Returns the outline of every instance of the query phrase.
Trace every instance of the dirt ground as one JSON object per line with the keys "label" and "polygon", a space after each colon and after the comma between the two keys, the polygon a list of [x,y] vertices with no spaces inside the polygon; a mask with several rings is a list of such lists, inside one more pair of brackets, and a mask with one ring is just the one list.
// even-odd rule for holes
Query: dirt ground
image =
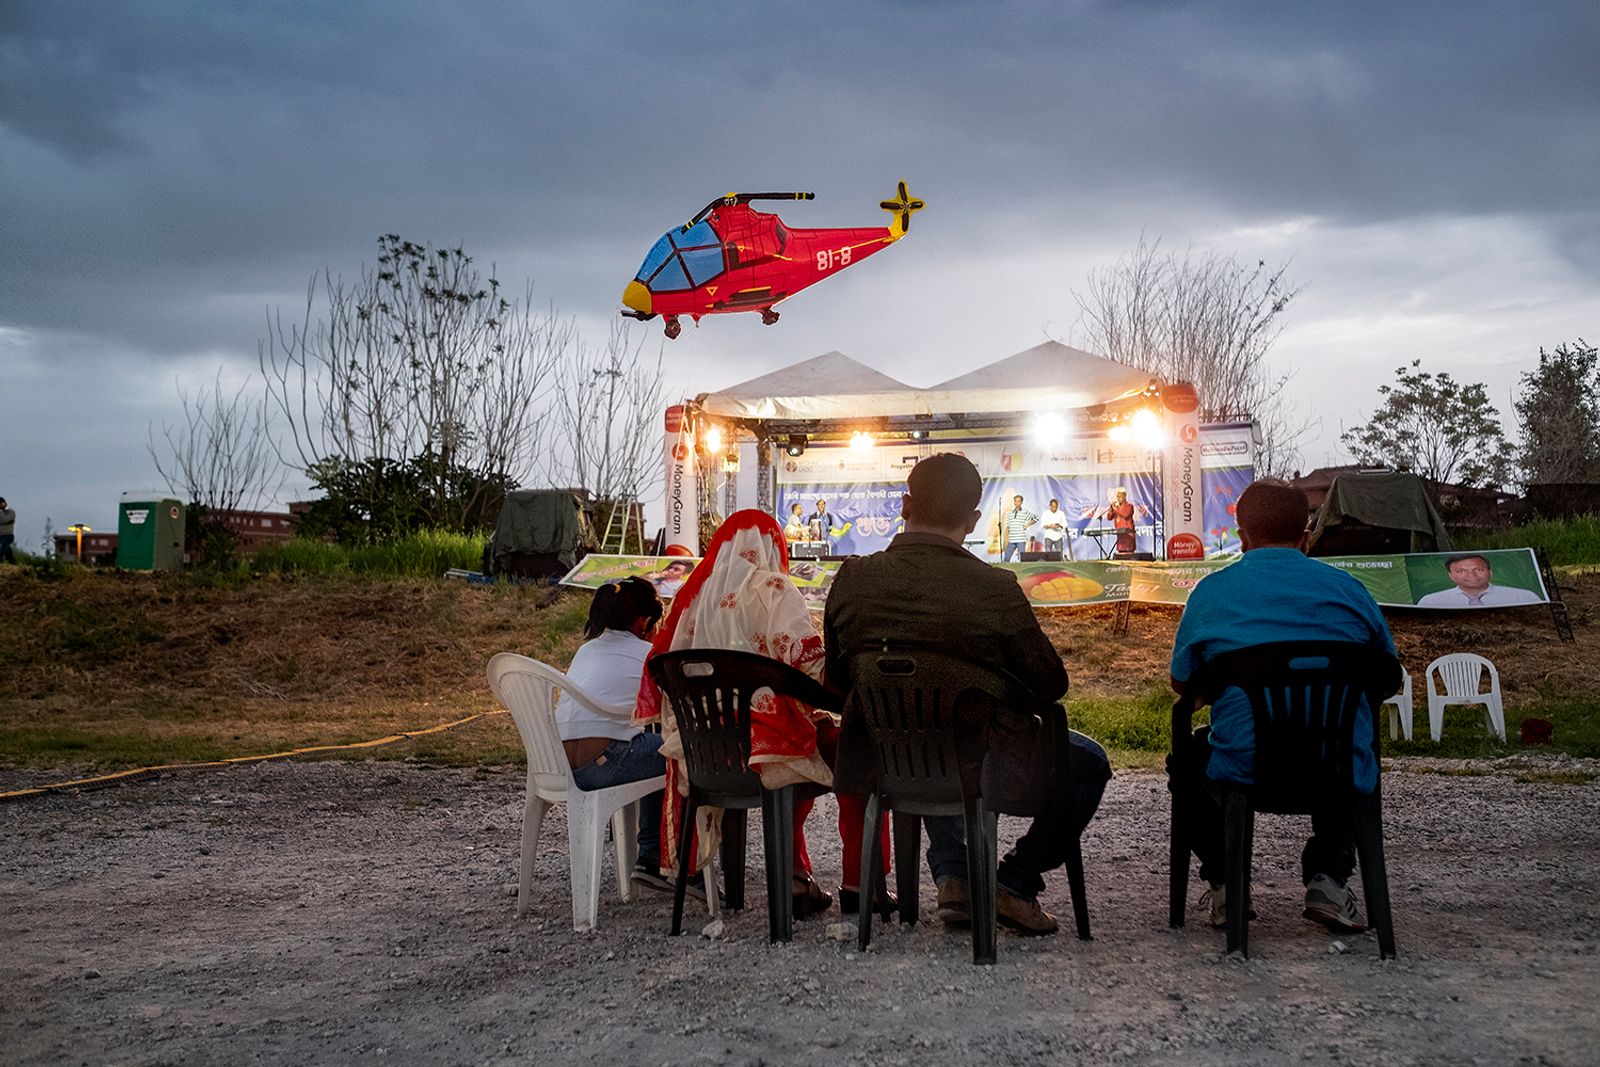
{"label": "dirt ground", "polygon": [[[721,937],[668,938],[669,898],[649,892],[620,903],[609,880],[598,933],[572,932],[561,812],[548,821],[536,869],[534,912],[519,922],[513,901],[523,781],[517,771],[439,769],[396,763],[281,763],[195,773],[0,805],[0,1055],[7,1064],[332,1063],[952,1064],[1057,1062],[1591,1064],[1600,1038],[1600,843],[1593,831],[1600,800],[1595,761],[1520,757],[1474,768],[1421,760],[1385,777],[1388,850],[1401,959],[1381,963],[1370,934],[1336,939],[1299,917],[1298,823],[1264,816],[1258,828],[1253,960],[1225,960],[1220,937],[1194,909],[1183,931],[1165,927],[1166,793],[1157,775],[1119,775],[1085,838],[1094,939],[1002,937],[998,967],[972,967],[968,935],[925,924],[882,929],[866,957],[827,935],[827,919],[799,923],[792,945],[768,946],[756,839],[748,910],[730,917]],[[831,801],[823,800],[809,825],[820,878],[831,885],[839,867]],[[53,779],[60,771],[3,769],[0,789]],[[1052,911],[1069,912],[1064,876],[1056,872],[1042,900]]]}

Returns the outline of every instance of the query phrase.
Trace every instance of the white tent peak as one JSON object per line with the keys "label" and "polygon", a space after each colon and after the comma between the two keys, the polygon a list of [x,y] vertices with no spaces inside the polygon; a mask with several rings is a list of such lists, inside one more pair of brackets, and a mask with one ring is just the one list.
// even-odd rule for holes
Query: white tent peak
{"label": "white tent peak", "polygon": [[696,399],[706,414],[757,420],[840,420],[890,416],[927,416],[940,413],[1067,411],[1107,404],[1140,395],[1154,379],[1150,373],[1051,340],[930,388],[913,388],[834,350]]}
{"label": "white tent peak", "polygon": [[910,386],[835,350],[697,398],[697,403],[708,414],[751,419],[800,419],[858,417],[898,410],[916,392]]}
{"label": "white tent peak", "polygon": [[1018,403],[987,407],[981,410],[1015,410],[1068,409],[1104,403],[1142,393],[1155,377],[1152,373],[1051,340],[931,387],[930,391],[990,393],[994,391],[1021,390],[1034,396],[1017,395]]}

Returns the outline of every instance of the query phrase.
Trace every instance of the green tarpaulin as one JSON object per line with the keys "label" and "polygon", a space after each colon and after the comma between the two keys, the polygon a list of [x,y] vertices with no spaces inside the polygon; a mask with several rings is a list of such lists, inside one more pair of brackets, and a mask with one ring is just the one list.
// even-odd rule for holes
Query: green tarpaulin
{"label": "green tarpaulin", "polygon": [[1405,472],[1343,474],[1334,480],[1315,519],[1309,542],[1309,553],[1316,556],[1395,552],[1407,553],[1447,551],[1452,547],[1449,536],[1419,477]]}
{"label": "green tarpaulin", "polygon": [[568,490],[516,490],[506,494],[494,533],[485,551],[485,564],[489,573],[500,573],[538,575],[563,573],[575,566],[583,555],[599,547],[580,496]]}

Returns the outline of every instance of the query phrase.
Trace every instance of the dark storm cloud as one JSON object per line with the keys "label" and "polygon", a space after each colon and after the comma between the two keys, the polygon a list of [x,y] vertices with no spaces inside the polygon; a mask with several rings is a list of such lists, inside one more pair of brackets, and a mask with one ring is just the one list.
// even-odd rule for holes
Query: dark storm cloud
{"label": "dark storm cloud", "polygon": [[1051,225],[1122,213],[1136,229],[1141,205],[1180,198],[1235,214],[1267,211],[1363,222],[1416,213],[1588,213],[1600,154],[1600,76],[1593,58],[1599,20],[1592,5],[1161,5],[810,5],[753,15],[748,5],[530,6],[521,16],[439,4],[10,5],[0,34],[0,150],[26,165],[6,168],[0,187],[13,226],[0,314],[12,325],[131,330],[152,350],[200,343],[217,324],[193,317],[196,293],[296,290],[319,264],[353,266],[369,256],[375,234],[391,229],[484,250],[606,245],[632,260],[638,241],[730,184],[764,185],[909,173],[948,210],[946,232],[971,237],[1013,216]]}
{"label": "dark storm cloud", "polygon": [[[1369,235],[1422,228],[1457,242],[1434,256],[1495,258],[1502,250],[1429,220],[1481,217],[1567,258],[1570,273],[1600,280],[1600,214],[1592,197],[1600,147],[1600,6],[1587,2],[1520,4],[902,3],[524,5],[521,9],[405,0],[381,4],[187,2],[113,4],[9,1],[0,7],[0,307],[2,435],[47,434],[56,411],[10,411],[13,396],[58,405],[72,389],[36,393],[7,369],[92,370],[92,381],[169,381],[176,361],[250,363],[268,305],[302,306],[307,279],[324,265],[351,276],[370,260],[378,233],[463,245],[515,287],[534,277],[538,298],[597,322],[613,313],[619,287],[655,236],[728,188],[811,188],[820,195],[797,224],[868,223],[893,180],[905,176],[931,206],[917,227],[918,252],[820,289],[807,306],[843,339],[818,346],[796,326],[765,333],[727,323],[701,337],[698,388],[731,380],[714,359],[760,335],[767,358],[810,355],[834,344],[935,349],[944,337],[917,333],[918,299],[1011,321],[1017,349],[1072,310],[1064,291],[1088,264],[1126,250],[1147,227],[1180,243],[1298,218],[1317,220],[1328,246],[1305,250],[1297,265],[1344,264],[1354,273],[1307,280],[1354,303],[1408,275],[1413,249]],[[141,438],[154,393],[126,409]],[[97,397],[97,418],[115,420],[116,396]],[[1041,272],[1062,300],[1039,300]],[[1362,247],[1392,249],[1384,259],[1360,258]]]}

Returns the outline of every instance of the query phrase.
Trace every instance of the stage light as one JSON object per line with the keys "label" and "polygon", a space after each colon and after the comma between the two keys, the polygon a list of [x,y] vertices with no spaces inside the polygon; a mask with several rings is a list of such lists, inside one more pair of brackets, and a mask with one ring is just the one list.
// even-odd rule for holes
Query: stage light
{"label": "stage light", "polygon": [[1108,436],[1112,441],[1120,443],[1125,443],[1131,439],[1132,435],[1132,431],[1130,426],[1123,424],[1118,424],[1111,427],[1108,432]]}
{"label": "stage light", "polygon": [[1161,419],[1154,411],[1147,408],[1141,408],[1133,414],[1130,424],[1130,436],[1146,451],[1158,451],[1164,448],[1167,442],[1167,433]]}
{"label": "stage light", "polygon": [[910,440],[921,440],[926,438],[927,432],[923,430],[912,430],[909,434]]}
{"label": "stage light", "polygon": [[718,426],[713,425],[707,428],[703,436],[703,441],[705,449],[708,454],[716,454],[722,451],[722,432]]}
{"label": "stage light", "polygon": [[851,435],[849,447],[855,451],[863,451],[870,450],[873,446],[873,438],[870,433],[863,431],[857,431]]}
{"label": "stage light", "polygon": [[800,457],[806,450],[808,441],[805,434],[790,434],[785,449],[786,454],[791,457]]}
{"label": "stage light", "polygon": [[1059,412],[1039,412],[1032,418],[1031,435],[1037,444],[1048,447],[1058,446],[1064,442],[1067,432],[1066,419]]}

